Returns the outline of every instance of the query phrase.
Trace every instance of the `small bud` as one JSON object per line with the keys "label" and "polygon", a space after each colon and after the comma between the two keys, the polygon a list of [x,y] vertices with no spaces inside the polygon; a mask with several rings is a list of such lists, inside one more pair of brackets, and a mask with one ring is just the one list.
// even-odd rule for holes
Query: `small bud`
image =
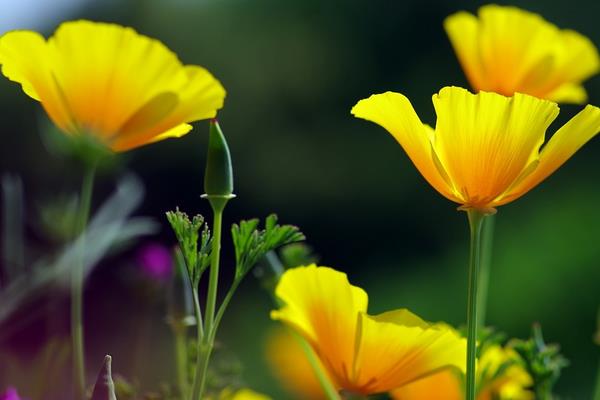
{"label": "small bud", "polygon": [[228,146],[217,120],[213,119],[210,124],[209,140],[204,184],[205,196],[210,200],[211,197],[218,197],[227,199],[233,196],[233,176],[231,158]]}

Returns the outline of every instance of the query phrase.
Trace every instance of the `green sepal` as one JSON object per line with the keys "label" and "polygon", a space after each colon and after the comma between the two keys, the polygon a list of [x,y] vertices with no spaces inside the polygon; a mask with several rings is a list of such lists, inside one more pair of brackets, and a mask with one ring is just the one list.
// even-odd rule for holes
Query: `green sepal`
{"label": "green sepal", "polygon": [[115,388],[114,383],[112,378],[111,365],[112,360],[111,356],[107,355],[104,359],[103,364],[97,378],[96,384],[95,384],[91,400],[117,400],[115,392]]}
{"label": "green sepal", "polygon": [[232,236],[235,250],[236,262],[235,280],[241,280],[257,262],[270,251],[284,245],[305,240],[304,234],[299,231],[298,227],[291,225],[277,225],[277,217],[274,213],[266,218],[264,230],[258,229],[259,219],[254,219],[241,221],[240,224],[233,224],[232,229]]}
{"label": "green sepal", "polygon": [[208,149],[204,185],[205,195],[210,201],[212,197],[219,197],[230,198],[233,193],[233,175],[231,157],[229,149],[225,138],[217,120],[213,119],[210,123]]}

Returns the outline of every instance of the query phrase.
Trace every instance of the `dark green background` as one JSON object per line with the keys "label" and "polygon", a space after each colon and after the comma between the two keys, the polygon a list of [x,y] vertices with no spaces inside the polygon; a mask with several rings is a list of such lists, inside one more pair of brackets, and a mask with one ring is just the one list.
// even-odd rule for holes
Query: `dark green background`
{"label": "dark green background", "polygon": [[[227,223],[276,211],[283,222],[299,224],[325,264],[349,273],[350,281],[369,291],[372,313],[406,306],[426,319],[461,324],[465,321],[468,232],[466,215],[428,186],[390,135],[376,125],[352,118],[350,110],[357,100],[389,89],[407,95],[424,122],[435,123],[431,95],[446,85],[468,86],[441,25],[445,16],[462,9],[474,12],[483,3],[462,1],[358,1],[274,0],[150,1],[140,0],[99,3],[63,19],[86,18],[129,25],[166,43],[186,63],[204,65],[217,76],[228,90],[226,105],[219,117],[233,156],[237,198],[226,211]],[[488,317],[489,323],[513,336],[526,337],[534,320],[542,323],[547,340],[560,343],[572,364],[564,373],[557,391],[571,399],[590,399],[600,351],[592,342],[600,296],[600,143],[594,139],[560,170],[525,197],[498,210]],[[140,299],[132,281],[122,279],[123,259],[104,264],[92,278],[86,300],[90,364],[98,364],[104,352],[113,354],[115,371],[138,376],[146,389],[156,388],[159,375],[173,377],[168,331],[164,325],[162,304]],[[208,205],[200,199],[208,124],[200,121],[188,136],[139,149],[121,156],[121,167],[99,177],[97,202],[111,190],[115,177],[127,169],[138,173],[146,184],[147,196],[139,214],[155,216],[165,227],[158,239],[170,245],[174,240],[164,223],[163,212],[178,205],[187,212],[209,214]],[[39,105],[21,93],[19,86],[2,79],[0,83],[1,142],[0,169],[23,175],[30,204],[58,190],[76,191],[80,170],[47,153],[40,140]],[[264,330],[269,324],[270,300],[252,277],[243,286],[225,319],[219,338],[245,363],[244,380],[253,388],[284,398],[266,369],[262,356]],[[558,25],[575,29],[600,44],[600,2],[592,1],[517,1],[512,4],[537,12]],[[591,104],[600,105],[600,75],[586,82]],[[549,130],[549,135],[582,107],[561,105],[561,115]],[[16,353],[14,345],[1,343],[0,351]],[[131,351],[144,337],[146,345],[136,352]],[[225,256],[224,270],[231,269],[231,256]],[[48,36],[59,21],[49,21]],[[232,250],[228,239],[224,251]]]}

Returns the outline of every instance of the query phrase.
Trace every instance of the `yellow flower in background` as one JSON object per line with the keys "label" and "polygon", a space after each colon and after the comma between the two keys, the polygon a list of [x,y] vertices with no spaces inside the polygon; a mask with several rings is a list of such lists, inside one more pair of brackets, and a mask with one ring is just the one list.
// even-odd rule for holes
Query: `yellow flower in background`
{"label": "yellow flower in background", "polygon": [[169,137],[179,137],[192,130],[188,122],[215,117],[217,110],[223,106],[225,91],[219,82],[205,69],[199,66],[182,64],[174,53],[160,42],[139,34],[132,29],[113,24],[82,21],[64,22],[48,40],[34,31],[11,31],[0,37],[0,62],[3,74],[10,79],[21,84],[25,93],[40,102],[53,122],[64,132],[71,135],[90,135],[115,151],[123,151]]}
{"label": "yellow flower in background", "polygon": [[267,396],[256,392],[249,389],[241,389],[234,393],[233,396],[224,398],[223,400],[270,400],[270,397]]}
{"label": "yellow flower in background", "polygon": [[311,266],[286,270],[276,288],[276,295],[284,304],[281,309],[272,311],[271,317],[288,325],[307,340],[314,350],[337,388],[353,393],[365,395],[386,392],[443,369],[453,367],[465,369],[466,342],[452,330],[441,324],[429,324],[403,308],[374,316],[367,314],[368,297],[365,291],[349,283],[345,274],[326,267]]}
{"label": "yellow flower in background", "polygon": [[583,103],[588,97],[581,83],[600,71],[600,59],[597,48],[588,38],[572,30],[561,30],[538,15],[512,6],[487,5],[480,8],[477,16],[464,12],[459,12],[448,17],[444,22],[444,26],[458,58],[473,89],[477,91],[489,91],[511,96],[517,92],[523,93],[558,102]]}
{"label": "yellow flower in background", "polygon": [[219,400],[271,400],[271,398],[267,396],[246,388],[235,391],[235,392],[230,389],[225,389],[221,392],[219,396]]}
{"label": "yellow flower in background", "polygon": [[323,400],[327,399],[326,395],[322,388],[314,371],[304,351],[297,338],[286,328],[277,327],[268,333],[265,351],[266,358],[272,372],[278,379],[282,386],[295,398],[299,400]]}
{"label": "yellow flower in background", "polygon": [[[477,369],[477,378],[479,390],[477,396],[477,400],[534,400],[534,395],[529,389],[533,383],[532,378],[521,365],[519,356],[511,348],[503,348],[497,345],[487,347],[479,361]],[[390,392],[392,399],[397,400],[463,400],[465,396],[463,386],[464,377],[457,371],[444,371],[432,375]]]}
{"label": "yellow flower in background", "polygon": [[600,131],[600,109],[589,105],[559,129],[543,147],[546,129],[559,113],[559,108],[555,103],[518,93],[511,97],[485,92],[473,94],[464,89],[456,87],[445,87],[432,97],[437,117],[435,130],[421,122],[408,99],[401,94],[392,92],[374,95],[357,103],[350,112],[357,117],[375,122],[390,132],[404,149],[416,167],[429,183],[442,195],[466,208],[472,208],[490,212],[496,207],[512,201],[526,193],[554,172],[584,144]]}

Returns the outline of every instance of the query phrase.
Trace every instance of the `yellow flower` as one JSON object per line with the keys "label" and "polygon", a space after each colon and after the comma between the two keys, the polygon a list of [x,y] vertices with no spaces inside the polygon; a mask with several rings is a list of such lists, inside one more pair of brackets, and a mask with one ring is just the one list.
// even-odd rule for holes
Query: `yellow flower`
{"label": "yellow flower", "polygon": [[519,93],[510,98],[495,93],[481,92],[475,95],[459,87],[445,87],[432,97],[437,117],[435,130],[420,121],[409,100],[401,94],[390,92],[374,95],[357,103],[352,110],[353,115],[376,123],[388,130],[404,149],[418,170],[437,191],[449,199],[464,206],[490,212],[493,208],[510,202],[523,195],[550,175],[600,130],[600,109],[589,105],[559,129],[540,151],[547,128],[558,114],[559,108],[555,103]]}
{"label": "yellow flower", "polygon": [[80,20],[62,23],[47,41],[40,34],[30,31],[11,31],[0,37],[0,62],[3,74],[10,79],[21,84],[25,93],[40,102],[53,122],[64,132],[71,135],[91,135],[114,151],[123,151],[169,137],[180,137],[192,129],[188,122],[215,117],[216,111],[222,107],[225,95],[223,87],[207,70],[199,66],[183,65],[174,53],[160,42],[139,34],[132,29],[111,24]]}
{"label": "yellow flower", "polygon": [[364,290],[349,283],[345,274],[326,267],[310,266],[286,270],[276,289],[276,296],[285,303],[282,308],[271,313],[273,319],[280,320],[294,329],[310,343],[337,387],[342,390],[365,395],[389,391],[444,368],[456,367],[464,369],[466,356],[466,342],[452,330],[441,324],[428,324],[415,315],[404,309],[391,311],[375,316],[367,315],[368,298]]}
{"label": "yellow flower", "polygon": [[559,102],[584,103],[588,95],[580,83],[598,72],[600,68],[600,59],[597,48],[588,38],[572,30],[562,30],[545,20],[539,15],[510,6],[486,5],[479,9],[478,17],[466,12],[459,12],[448,17],[444,22],[444,26],[454,49],[472,87],[477,91],[489,91],[511,96],[516,92],[523,93]]}
{"label": "yellow flower", "polygon": [[241,389],[233,393],[227,389],[222,392],[220,396],[220,400],[272,400],[268,396],[258,393],[249,389]]}
{"label": "yellow flower", "polygon": [[[478,384],[480,388],[477,395],[477,400],[534,400],[534,394],[527,389],[533,384],[532,378],[518,362],[520,357],[511,349],[495,345],[487,348],[479,361],[477,372]],[[427,377],[395,390],[390,393],[393,400],[464,400],[463,385],[464,377],[455,371],[444,371]]]}
{"label": "yellow flower", "polygon": [[266,347],[266,357],[273,373],[279,380],[286,390],[297,399],[308,400],[324,400],[327,398],[310,363],[307,358],[297,338],[287,329],[277,328],[270,332],[267,338]]}

